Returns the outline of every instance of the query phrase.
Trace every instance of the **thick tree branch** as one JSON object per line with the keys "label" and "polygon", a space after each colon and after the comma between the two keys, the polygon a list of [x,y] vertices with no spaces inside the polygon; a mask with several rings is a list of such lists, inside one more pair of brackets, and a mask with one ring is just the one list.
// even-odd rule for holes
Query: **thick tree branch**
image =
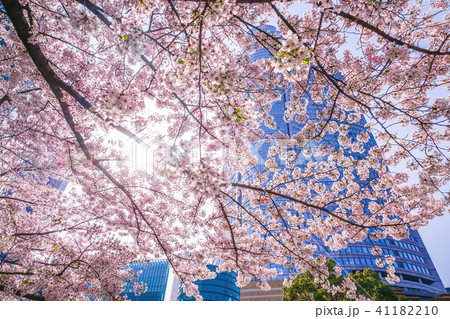
{"label": "thick tree branch", "polygon": [[[111,182],[119,189],[123,192],[130,201],[134,212],[137,212],[144,222],[147,224],[159,245],[169,260],[168,252],[164,245],[161,241],[154,228],[141,211],[130,192],[104,168],[89,150],[82,136],[78,131],[75,126],[74,120],[70,111],[69,106],[64,100],[61,85],[62,81],[56,75],[49,65],[48,61],[43,54],[38,44],[31,44],[28,40],[31,36],[29,27],[24,17],[20,3],[16,0],[5,0],[3,3],[12,22],[18,34],[20,39],[27,50],[39,71],[49,85],[51,90],[58,101],[62,110],[64,117],[76,139],[87,160],[88,160]],[[65,88],[70,90],[68,87]]]}
{"label": "thick tree branch", "polygon": [[103,10],[99,7],[94,4],[91,1],[87,0],[75,0],[79,3],[84,6],[97,16],[99,19],[109,27],[112,25],[112,22],[108,20],[106,16],[103,14]]}
{"label": "thick tree branch", "polygon": [[[374,228],[374,226],[368,226],[354,222],[346,218],[341,217],[331,210],[324,207],[319,206],[294,198],[294,197],[277,192],[245,184],[239,183],[231,183],[231,185],[239,188],[243,188],[248,189],[259,192],[269,194],[275,196],[284,198],[291,201],[296,202],[305,206],[311,208],[319,210],[344,222],[356,227],[365,228]],[[377,227],[396,226],[403,225],[406,223],[399,223],[392,225],[377,225]]]}
{"label": "thick tree branch", "polygon": [[439,50],[435,51],[421,48],[416,46],[412,44],[407,43],[399,39],[393,37],[383,31],[377,27],[374,26],[369,23],[358,18],[346,12],[341,11],[336,13],[334,13],[344,18],[356,23],[361,26],[374,32],[386,40],[400,46],[405,46],[413,50],[424,53],[432,55],[450,55],[450,52],[442,52]]}
{"label": "thick tree branch", "polygon": [[[21,291],[16,291],[14,294],[15,296],[23,298],[30,300],[37,301],[44,301],[46,300],[45,297],[33,294],[24,294],[22,295]],[[6,287],[5,286],[0,284],[0,291],[5,291]]]}
{"label": "thick tree branch", "polygon": [[[374,32],[388,41],[401,46],[406,46],[411,49],[420,52],[432,55],[450,55],[450,52],[442,52],[439,50],[434,51],[418,47],[412,44],[407,43],[399,39],[393,37],[388,34],[377,27],[348,13],[341,11],[334,13],[340,16]],[[236,0],[236,3],[241,4],[259,4],[270,3],[272,8],[280,19],[295,33],[297,33],[295,29],[291,25],[275,6],[273,0]],[[208,0],[187,0],[194,2],[205,2]]]}

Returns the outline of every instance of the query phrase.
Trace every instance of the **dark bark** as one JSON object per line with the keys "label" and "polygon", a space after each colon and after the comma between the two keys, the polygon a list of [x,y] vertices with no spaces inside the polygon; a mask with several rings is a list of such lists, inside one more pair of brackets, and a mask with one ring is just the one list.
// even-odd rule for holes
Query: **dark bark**
{"label": "dark bark", "polygon": [[[46,300],[44,296],[37,295],[33,294],[23,294],[19,291],[17,291],[13,294],[18,297],[23,298],[30,300],[37,301],[44,301]],[[5,291],[5,287],[4,285],[0,285],[0,291]]]}
{"label": "dark bark", "polygon": [[31,43],[27,40],[31,37],[31,30],[27,22],[23,13],[24,7],[16,0],[1,0],[9,17],[14,26],[19,38],[25,47],[31,58],[38,69],[46,81],[52,89],[57,87],[57,83],[56,83],[59,79],[49,65],[48,61],[42,52],[38,44]]}
{"label": "dark bark", "polygon": [[76,1],[84,6],[88,9],[94,14],[104,23],[108,26],[108,27],[112,25],[112,22],[109,21],[103,13],[103,10],[99,7],[92,3],[91,1],[87,0],[76,0]]}
{"label": "dark bark", "polygon": [[86,144],[84,139],[76,127],[68,104],[64,101],[61,83],[63,83],[54,72],[49,65],[48,61],[41,50],[38,44],[31,44],[28,40],[31,36],[30,31],[31,31],[23,13],[24,7],[16,0],[2,0],[8,15],[21,41],[30,55],[38,70],[46,81],[55,97],[59,103],[64,117],[76,139],[79,146],[87,159],[113,184],[129,199],[133,212],[141,217],[145,223],[149,228],[171,264],[171,260],[165,245],[161,241],[155,229],[147,219],[134,200],[132,194],[104,167],[99,162],[90,151]]}

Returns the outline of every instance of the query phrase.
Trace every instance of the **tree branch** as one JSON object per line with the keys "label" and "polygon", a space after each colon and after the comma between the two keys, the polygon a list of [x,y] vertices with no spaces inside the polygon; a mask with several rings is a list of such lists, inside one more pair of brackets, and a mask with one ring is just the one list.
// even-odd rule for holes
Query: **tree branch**
{"label": "tree branch", "polygon": [[418,47],[412,44],[407,43],[403,41],[393,37],[376,27],[346,12],[341,11],[334,13],[346,19],[356,23],[361,26],[374,32],[386,40],[400,46],[405,46],[413,50],[424,53],[432,55],[450,55],[450,52],[441,52],[440,50],[434,51]]}
{"label": "tree branch", "polygon": [[[25,298],[30,300],[39,301],[44,301],[46,300],[45,297],[33,294],[24,294],[23,296],[20,290],[17,291],[13,294],[18,297]],[[5,291],[5,286],[0,284],[0,291]]]}

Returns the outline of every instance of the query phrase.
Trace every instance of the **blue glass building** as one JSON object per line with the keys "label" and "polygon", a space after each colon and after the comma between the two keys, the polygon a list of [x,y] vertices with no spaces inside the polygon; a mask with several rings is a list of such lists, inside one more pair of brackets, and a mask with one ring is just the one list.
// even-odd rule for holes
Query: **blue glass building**
{"label": "blue glass building", "polygon": [[[410,237],[399,242],[389,237],[375,242],[367,238],[363,243],[348,244],[347,248],[340,251],[331,251],[322,245],[319,239],[313,243],[318,246],[318,253],[334,259],[338,265],[347,272],[354,272],[368,268],[377,271],[381,278],[386,277],[386,269],[377,267],[375,262],[376,257],[371,254],[371,248],[375,245],[383,249],[383,254],[395,256],[396,260],[395,265],[397,274],[401,280],[391,287],[402,289],[407,296],[418,296],[424,300],[444,292],[444,287],[420,236],[416,230],[410,230]],[[279,89],[280,99],[271,105],[270,115],[274,118],[276,129],[271,129],[267,127],[262,128],[267,136],[280,132],[291,138],[303,128],[304,124],[293,121],[285,122],[284,117],[286,109],[286,103],[290,101],[291,89]],[[364,145],[364,149],[361,153],[346,151],[346,155],[352,156],[355,160],[362,160],[366,158],[370,150],[377,145],[373,135],[365,128],[366,120],[362,116],[357,124],[343,123],[349,125],[348,137],[355,141],[356,136],[364,132],[369,134],[369,139]],[[254,168],[254,172],[264,170],[271,144],[264,141],[253,144],[253,153],[258,157],[258,163]],[[307,100],[306,110],[309,120],[318,121],[317,113],[324,109],[324,104],[315,104],[305,93],[303,97]],[[309,161],[319,161],[324,160],[313,155],[307,157],[300,155],[295,161],[295,167],[305,167]],[[273,58],[266,49],[259,49],[252,56],[252,61]],[[281,274],[271,280],[280,280],[289,277],[289,270],[280,265],[271,264],[269,267],[278,269]],[[337,134],[328,134],[324,138],[329,145],[338,147]],[[274,27],[268,26],[265,30],[278,34]],[[332,181],[321,181],[327,187],[331,186]],[[278,167],[282,168],[284,164],[282,161],[277,161]],[[376,172],[371,172],[371,177],[376,177]],[[335,78],[342,78],[338,73]],[[320,146],[312,144],[311,148]],[[246,175],[251,179],[251,173]],[[313,216],[304,216],[309,219]],[[238,175],[238,179],[244,178]]]}
{"label": "blue glass building", "polygon": [[[202,296],[204,301],[240,301],[240,289],[236,285],[236,280],[237,274],[234,272],[221,272],[216,274],[216,278],[213,279],[201,280],[194,282],[198,287],[200,295]],[[193,301],[196,299],[193,297],[188,297],[181,289],[177,301]],[[218,266],[212,265],[207,265],[208,269],[215,272]]]}
{"label": "blue glass building", "polygon": [[[135,295],[131,282],[127,282],[124,290],[122,294],[127,300],[136,301],[162,301],[166,300],[189,301],[195,300],[195,298],[186,296],[181,287],[181,283],[174,275],[167,260],[163,259],[157,259],[144,262],[133,262],[127,267],[132,269],[137,276],[132,282],[137,283],[143,283],[147,289],[145,293]],[[205,301],[238,301],[240,297],[240,290],[236,285],[236,280],[237,274],[234,272],[219,272],[214,279],[200,280],[195,282],[199,289],[200,294]],[[209,270],[215,272],[218,267],[215,265],[207,265]]]}
{"label": "blue glass building", "polygon": [[170,268],[167,260],[159,260],[155,259],[147,262],[133,262],[128,267],[132,269],[134,273],[138,275],[137,279],[133,280],[134,282],[141,283],[141,282],[145,284],[147,289],[145,293],[136,295],[133,291],[132,285],[131,283],[127,283],[123,292],[122,295],[126,295],[128,300],[135,301],[163,301],[165,297],[168,281]]}

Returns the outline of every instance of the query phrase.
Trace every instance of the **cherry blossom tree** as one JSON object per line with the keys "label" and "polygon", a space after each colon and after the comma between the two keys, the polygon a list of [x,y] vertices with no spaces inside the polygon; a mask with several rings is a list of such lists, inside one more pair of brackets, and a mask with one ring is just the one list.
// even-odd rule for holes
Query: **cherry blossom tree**
{"label": "cherry blossom tree", "polygon": [[[132,277],[124,268],[130,261],[165,257],[183,282],[186,294],[197,294],[193,281],[214,276],[205,266],[214,257],[224,261],[218,271],[237,270],[239,286],[244,286],[253,278],[269,278],[277,274],[266,266],[271,262],[288,266],[296,273],[309,271],[322,282],[328,279],[324,256],[313,256],[317,247],[309,241],[315,235],[334,251],[345,247],[348,243],[390,236],[398,240],[408,236],[408,229],[426,225],[430,219],[447,212],[449,168],[449,97],[431,97],[430,92],[448,89],[450,15],[447,1],[324,0],[292,1],[249,0],[75,0],[1,0],[1,106],[0,173],[0,295],[2,299],[66,300],[71,299],[120,299],[124,281]],[[132,168],[124,159],[124,143],[118,134],[140,143],[147,143],[141,132],[165,122],[167,128],[151,141],[153,149],[168,149],[171,155],[150,173]],[[303,128],[291,136],[281,133],[266,134],[268,129],[276,132],[276,122],[269,109],[288,90],[291,96],[284,115],[286,123],[299,123]],[[261,140],[271,144],[264,169],[254,172],[258,163],[253,146]],[[361,160],[353,155],[362,152],[371,132],[379,143]],[[396,281],[392,256],[380,256],[379,262],[387,267],[389,281]],[[70,182],[70,187],[64,192],[46,185],[49,177]],[[297,158],[312,151],[322,160],[308,161],[302,169],[295,165]],[[362,116],[368,120],[359,136],[350,136],[349,125],[360,125]],[[273,58],[251,61],[252,54],[261,47]],[[308,105],[321,105],[314,120],[306,115]],[[271,32],[263,25],[276,20],[278,32]],[[401,163],[407,166],[407,171],[388,170]],[[347,40],[356,38],[356,44],[348,50]],[[326,143],[332,135],[338,143]],[[348,292],[356,288],[346,281]],[[417,182],[410,182],[409,176],[417,176]]]}

